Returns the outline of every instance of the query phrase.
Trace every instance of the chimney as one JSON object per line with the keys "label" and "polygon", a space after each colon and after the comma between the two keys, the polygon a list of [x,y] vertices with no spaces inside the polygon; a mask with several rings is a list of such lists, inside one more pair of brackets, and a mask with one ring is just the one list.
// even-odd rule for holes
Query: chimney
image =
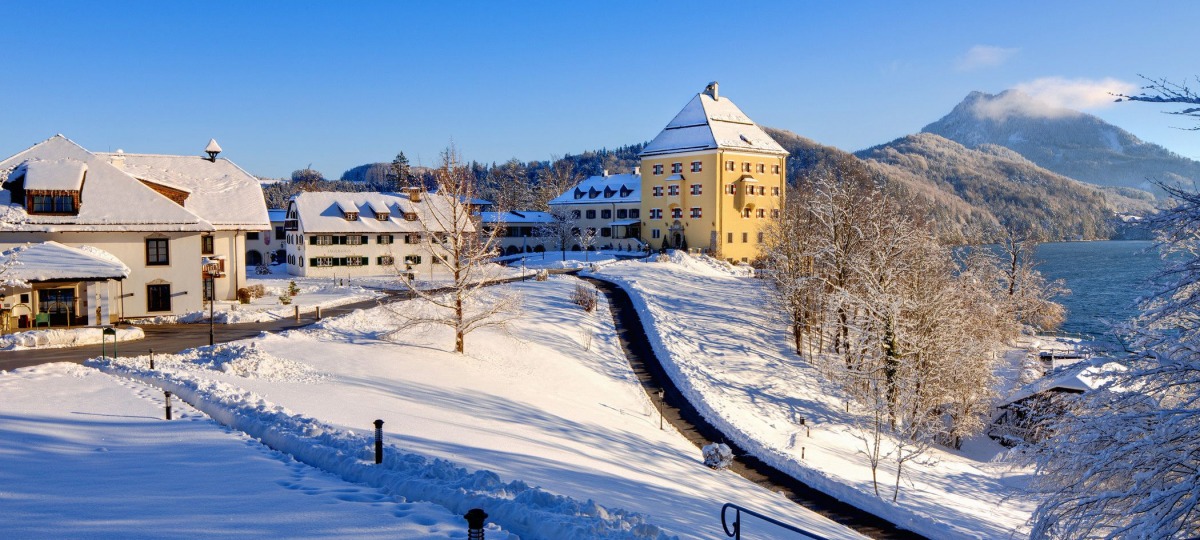
{"label": "chimney", "polygon": [[635,166],[634,168],[633,175],[638,176],[640,176],[640,166]]}
{"label": "chimney", "polygon": [[421,202],[422,197],[421,188],[417,187],[409,187],[408,189],[410,201],[417,203]]}
{"label": "chimney", "polygon": [[603,177],[607,177],[609,176],[609,172],[607,169],[603,169],[602,174]]}
{"label": "chimney", "polygon": [[705,89],[704,93],[709,95],[715,100],[713,101],[719,100],[718,85],[718,81],[713,81],[708,84]]}
{"label": "chimney", "polygon": [[125,160],[124,153],[123,149],[117,149],[114,155],[110,156],[110,164],[119,169],[124,169]]}

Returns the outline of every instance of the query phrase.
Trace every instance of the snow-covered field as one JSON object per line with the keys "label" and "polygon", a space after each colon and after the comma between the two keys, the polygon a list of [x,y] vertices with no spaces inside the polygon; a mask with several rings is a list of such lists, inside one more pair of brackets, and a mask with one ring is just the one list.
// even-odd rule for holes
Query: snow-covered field
{"label": "snow-covered field", "polygon": [[[578,279],[554,276],[548,281],[513,284],[525,296],[525,312],[507,331],[484,329],[467,336],[467,355],[452,354],[452,335],[444,328],[408,329],[389,340],[383,338],[393,328],[383,307],[326,320],[313,327],[174,356],[157,355],[158,372],[144,371],[145,359],[122,358],[119,365],[97,364],[114,374],[175,391],[215,419],[300,459],[356,483],[354,489],[410,500],[433,501],[459,515],[471,506],[483,507],[500,527],[526,538],[713,538],[720,534],[719,509],[724,502],[738,502],[833,539],[859,536],[727,471],[714,471],[702,465],[700,451],[671,429],[660,431],[656,414],[620,352],[606,305],[590,315],[568,301]],[[375,418],[384,419],[388,457],[382,466],[370,465],[369,436]],[[773,537],[764,524],[746,524],[756,539]]]}
{"label": "snow-covered field", "polygon": [[[162,538],[250,537],[422,539],[467,537],[464,519],[443,507],[425,502],[406,502],[382,490],[346,482],[333,475],[298,462],[212,420],[174,399],[174,421],[164,421],[163,394],[157,389],[74,364],[60,363],[0,373],[0,536],[7,538]],[[488,530],[487,538],[507,538],[505,531]]]}
{"label": "snow-covered field", "polygon": [[[1024,524],[1036,504],[1021,496],[1019,488],[1028,474],[1005,463],[1003,449],[984,436],[965,442],[963,451],[932,449],[921,462],[907,464],[898,503],[890,502],[894,469],[885,463],[881,468],[881,491],[887,498],[875,497],[867,460],[859,453],[864,443],[855,436],[854,423],[837,391],[793,352],[784,322],[771,319],[766,281],[736,276],[721,264],[675,254],[671,263],[628,261],[603,267],[596,276],[617,282],[630,292],[643,317],[660,358],[664,359],[674,381],[714,424],[763,459],[822,490],[932,538],[998,538],[1025,535]],[[799,423],[802,418],[811,429],[811,437]],[[1018,363],[1024,354],[1009,355]]]}
{"label": "snow-covered field", "polygon": [[[396,278],[355,278],[348,281],[345,277],[339,279],[289,276],[282,265],[272,267],[274,274],[257,276],[247,275],[247,286],[262,285],[267,293],[263,297],[254,299],[248,304],[241,304],[236,301],[216,301],[213,311],[216,324],[263,322],[293,317],[296,305],[305,314],[311,313],[318,306],[322,309],[376,298],[384,294],[378,289],[383,283],[394,282]],[[209,309],[179,315],[165,316],[134,320],[132,324],[208,323]],[[290,282],[295,282],[299,294],[291,297],[291,304],[281,304],[280,297],[288,293]]]}
{"label": "snow-covered field", "polygon": [[[12,334],[0,335],[0,350],[18,350],[36,348],[53,348],[72,347],[95,344],[101,344],[104,338],[102,328],[58,328],[17,332]],[[122,342],[144,339],[145,335],[141,328],[133,327],[116,328],[115,340]],[[109,337],[108,342],[112,342],[115,338]]]}

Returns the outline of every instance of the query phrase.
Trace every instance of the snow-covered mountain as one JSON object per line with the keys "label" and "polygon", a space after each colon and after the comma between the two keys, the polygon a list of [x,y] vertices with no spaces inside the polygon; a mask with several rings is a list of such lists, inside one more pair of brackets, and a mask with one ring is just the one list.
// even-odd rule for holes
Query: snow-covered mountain
{"label": "snow-covered mountain", "polygon": [[1146,142],[1126,131],[1092,115],[1046,103],[1020,91],[1008,90],[994,95],[976,91],[971,93],[946,116],[926,126],[922,131],[939,135],[972,149],[988,144],[1007,147],[1041,167],[1071,178],[1103,186],[1130,187],[1154,191],[1152,181],[1175,183],[1200,179],[1200,162],[1182,157],[1158,145]]}

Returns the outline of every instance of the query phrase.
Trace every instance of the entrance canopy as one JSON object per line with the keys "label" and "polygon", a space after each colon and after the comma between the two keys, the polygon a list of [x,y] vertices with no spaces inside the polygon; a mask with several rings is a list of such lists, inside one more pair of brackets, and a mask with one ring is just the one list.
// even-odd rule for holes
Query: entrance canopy
{"label": "entrance canopy", "polygon": [[0,253],[0,260],[6,260],[11,256],[15,256],[16,264],[8,269],[2,277],[5,281],[41,282],[52,281],[102,281],[110,279],[122,280],[130,275],[130,269],[117,258],[105,251],[89,246],[75,248],[51,241],[19,247]]}

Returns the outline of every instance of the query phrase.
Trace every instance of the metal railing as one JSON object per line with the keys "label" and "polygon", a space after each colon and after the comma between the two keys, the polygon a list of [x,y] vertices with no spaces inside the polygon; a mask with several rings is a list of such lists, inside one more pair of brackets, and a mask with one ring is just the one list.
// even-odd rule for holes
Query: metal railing
{"label": "metal railing", "polygon": [[[735,538],[735,540],[740,540],[742,529],[741,515],[743,512],[747,514],[786,530],[800,534],[805,538],[816,540],[829,540],[824,537],[808,532],[770,517],[739,506],[732,503],[727,503],[722,507],[721,514],[721,518],[722,526],[726,536]],[[730,523],[727,522],[727,511],[731,508],[735,510],[732,526],[732,532],[730,529]]]}

